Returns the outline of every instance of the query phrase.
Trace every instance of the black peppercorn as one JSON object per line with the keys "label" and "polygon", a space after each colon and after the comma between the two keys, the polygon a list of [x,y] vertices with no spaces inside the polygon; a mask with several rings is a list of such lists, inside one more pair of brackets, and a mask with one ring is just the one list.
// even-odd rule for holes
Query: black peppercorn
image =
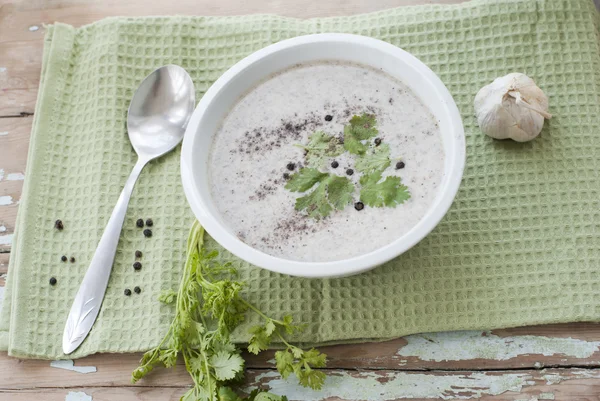
{"label": "black peppercorn", "polygon": [[144,226],[144,222],[143,219],[138,219],[136,222],[136,226],[140,228],[142,228]]}
{"label": "black peppercorn", "polygon": [[353,175],[354,172],[353,169],[347,169],[346,172],[347,175]]}
{"label": "black peppercorn", "polygon": [[135,286],[137,287],[134,287],[134,291],[136,294],[140,294],[141,292],[141,288],[139,286]]}
{"label": "black peppercorn", "polygon": [[325,118],[326,121],[332,121],[333,117],[332,115],[326,115]]}
{"label": "black peppercorn", "polygon": [[296,165],[294,163],[290,162],[291,163],[288,163],[286,167],[287,167],[288,170],[293,171],[295,169]]}
{"label": "black peppercorn", "polygon": [[124,291],[124,295],[129,296],[131,295],[131,290],[129,289],[125,289]]}
{"label": "black peppercorn", "polygon": [[396,169],[403,169],[405,167],[405,163],[401,161],[400,161],[396,163]]}
{"label": "black peppercorn", "polygon": [[62,257],[61,255],[61,260],[62,262],[66,262],[68,260],[66,256],[64,254]]}
{"label": "black peppercorn", "polygon": [[147,225],[145,226],[152,227],[153,225],[153,220],[151,219],[147,219],[145,223]]}
{"label": "black peppercorn", "polygon": [[51,277],[49,280],[50,285],[54,286],[57,282],[57,279],[55,277]]}
{"label": "black peppercorn", "polygon": [[142,264],[141,263],[136,261],[137,262],[133,263],[133,268],[136,270],[140,270],[142,268]]}
{"label": "black peppercorn", "polygon": [[382,141],[381,138],[375,138],[374,142],[375,144],[375,146],[379,146],[380,145]]}
{"label": "black peppercorn", "polygon": [[138,250],[136,250],[135,253],[135,257],[137,258],[141,258],[142,256],[142,252]]}
{"label": "black peppercorn", "polygon": [[283,177],[285,180],[289,180],[290,179],[290,175],[288,173],[284,173],[283,176]]}
{"label": "black peppercorn", "polygon": [[145,229],[143,232],[144,236],[147,237],[151,237],[152,235],[152,231],[149,229]]}
{"label": "black peppercorn", "polygon": [[336,161],[334,161],[331,163],[331,167],[333,168],[337,168],[339,165],[340,164]]}
{"label": "black peppercorn", "polygon": [[70,262],[73,263],[75,262],[75,258],[73,257],[74,256],[70,257]]}
{"label": "black peppercorn", "polygon": [[64,226],[63,227],[63,222],[59,219],[55,221],[55,228],[59,230],[63,230]]}
{"label": "black peppercorn", "polygon": [[359,201],[354,204],[355,209],[358,211],[362,210],[364,209],[364,205],[363,203]]}

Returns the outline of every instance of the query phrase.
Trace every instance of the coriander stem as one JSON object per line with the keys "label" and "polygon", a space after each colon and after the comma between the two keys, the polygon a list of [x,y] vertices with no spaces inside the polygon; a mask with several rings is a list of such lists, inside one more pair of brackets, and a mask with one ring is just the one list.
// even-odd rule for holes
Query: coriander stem
{"label": "coriander stem", "polygon": [[252,310],[260,316],[267,320],[270,320],[278,324],[282,325],[285,324],[281,321],[274,319],[270,318],[244,299],[242,298],[240,298],[243,303],[250,309]]}

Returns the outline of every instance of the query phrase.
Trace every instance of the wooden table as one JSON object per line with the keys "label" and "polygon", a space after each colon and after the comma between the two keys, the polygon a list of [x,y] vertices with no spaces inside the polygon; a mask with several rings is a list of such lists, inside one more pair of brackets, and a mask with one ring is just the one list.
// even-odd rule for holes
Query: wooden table
{"label": "wooden table", "polygon": [[[263,385],[282,390],[292,399],[390,400],[459,399],[504,400],[600,400],[600,324],[566,324],[476,332],[469,332],[416,335],[382,343],[338,346],[323,348],[329,356],[327,373],[329,377],[324,391],[312,392],[281,381],[271,363],[272,355],[248,358],[248,386]],[[182,1],[112,0],[97,2],[90,0],[46,0],[20,1],[0,0],[0,296],[7,271],[12,238],[26,164],[27,150],[40,74],[44,25],[58,21],[80,26],[108,16],[176,14],[227,15],[265,12],[305,18],[316,16],[344,15],[412,4],[435,3],[457,3],[464,0],[270,0],[186,0]],[[76,361],[76,366],[95,366],[98,372],[86,374],[52,368],[48,361],[16,360],[0,352],[0,401],[51,400],[83,401],[120,400],[177,400],[191,382],[183,366],[156,372],[135,386],[129,383],[130,372],[137,366],[140,354],[115,355],[99,354]]]}

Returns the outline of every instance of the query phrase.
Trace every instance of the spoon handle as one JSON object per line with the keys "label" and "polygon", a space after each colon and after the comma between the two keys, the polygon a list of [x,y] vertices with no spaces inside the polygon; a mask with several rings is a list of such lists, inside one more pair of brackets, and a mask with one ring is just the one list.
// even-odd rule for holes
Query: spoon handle
{"label": "spoon handle", "polygon": [[120,235],[130,198],[135,184],[143,168],[149,161],[138,159],[119,197],[103,233],[96,250],[71,307],[63,334],[62,346],[64,354],[69,354],[79,347],[91,329],[98,315],[105,293],[113,264]]}

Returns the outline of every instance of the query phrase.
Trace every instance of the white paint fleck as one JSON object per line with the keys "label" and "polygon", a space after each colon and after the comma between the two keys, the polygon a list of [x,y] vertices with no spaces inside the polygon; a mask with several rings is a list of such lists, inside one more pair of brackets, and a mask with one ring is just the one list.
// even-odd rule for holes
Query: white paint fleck
{"label": "white paint fleck", "polygon": [[0,227],[0,232],[4,232],[8,230],[7,229],[6,226],[2,225]]}
{"label": "white paint fleck", "polygon": [[39,30],[39,26],[35,25],[30,26],[29,29],[28,27],[29,31],[33,32]]}
{"label": "white paint fleck", "polygon": [[0,206],[11,205],[12,203],[12,197],[10,196],[0,196]]}
{"label": "white paint fleck", "polygon": [[0,180],[1,182],[4,177],[5,173],[3,169],[0,169]]}
{"label": "white paint fleck", "polygon": [[269,359],[271,360],[267,360],[267,363],[272,365],[276,365],[276,360],[274,359]]}
{"label": "white paint fleck", "polygon": [[399,349],[397,354],[406,357],[410,356],[429,361],[450,361],[480,359],[506,360],[527,354],[549,356],[559,354],[577,358],[588,358],[600,349],[600,342],[587,341],[570,338],[555,338],[527,335],[522,336],[500,337],[489,332],[471,331],[456,331],[413,335],[405,337],[408,344]]}
{"label": "white paint fleck", "polygon": [[555,400],[555,396],[553,392],[552,394],[551,392],[549,393],[540,393],[540,395],[538,397],[539,400]]}
{"label": "white paint fleck", "polygon": [[329,398],[336,398],[355,401],[371,399],[384,400],[395,400],[405,398],[438,398],[446,400],[455,399],[476,399],[486,395],[497,395],[509,391],[520,392],[525,383],[531,376],[524,373],[497,375],[491,375],[478,372],[466,375],[453,375],[441,376],[401,372],[387,373],[364,372],[351,374],[346,371],[336,371],[326,379],[323,389],[319,390],[306,389],[297,384],[297,380],[293,374],[287,379],[282,379],[277,372],[267,372],[258,376],[257,381],[266,379],[271,392],[278,395],[285,395],[292,400],[321,400]]}
{"label": "white paint fleck", "polygon": [[81,392],[70,392],[65,396],[65,401],[93,401],[93,400],[92,396],[85,394],[87,393]]}
{"label": "white paint fleck", "polygon": [[4,235],[0,236],[0,245],[8,245],[12,244],[12,242],[14,234],[7,234],[9,235]]}
{"label": "white paint fleck", "polygon": [[74,366],[74,360],[57,360],[55,361],[51,361],[50,366],[56,368],[67,370],[85,374],[89,373],[93,373],[97,372],[97,368],[94,366]]}
{"label": "white paint fleck", "polygon": [[542,363],[538,361],[539,362],[535,362],[534,364],[534,367],[537,369],[539,369],[543,367],[543,364]]}
{"label": "white paint fleck", "polygon": [[17,181],[24,180],[25,177],[24,174],[20,173],[11,173],[9,174],[8,174],[6,179],[9,181]]}
{"label": "white paint fleck", "polygon": [[[4,136],[8,135],[8,131],[1,131],[0,134],[0,136]],[[2,72],[4,71],[0,71],[1,72]]]}

